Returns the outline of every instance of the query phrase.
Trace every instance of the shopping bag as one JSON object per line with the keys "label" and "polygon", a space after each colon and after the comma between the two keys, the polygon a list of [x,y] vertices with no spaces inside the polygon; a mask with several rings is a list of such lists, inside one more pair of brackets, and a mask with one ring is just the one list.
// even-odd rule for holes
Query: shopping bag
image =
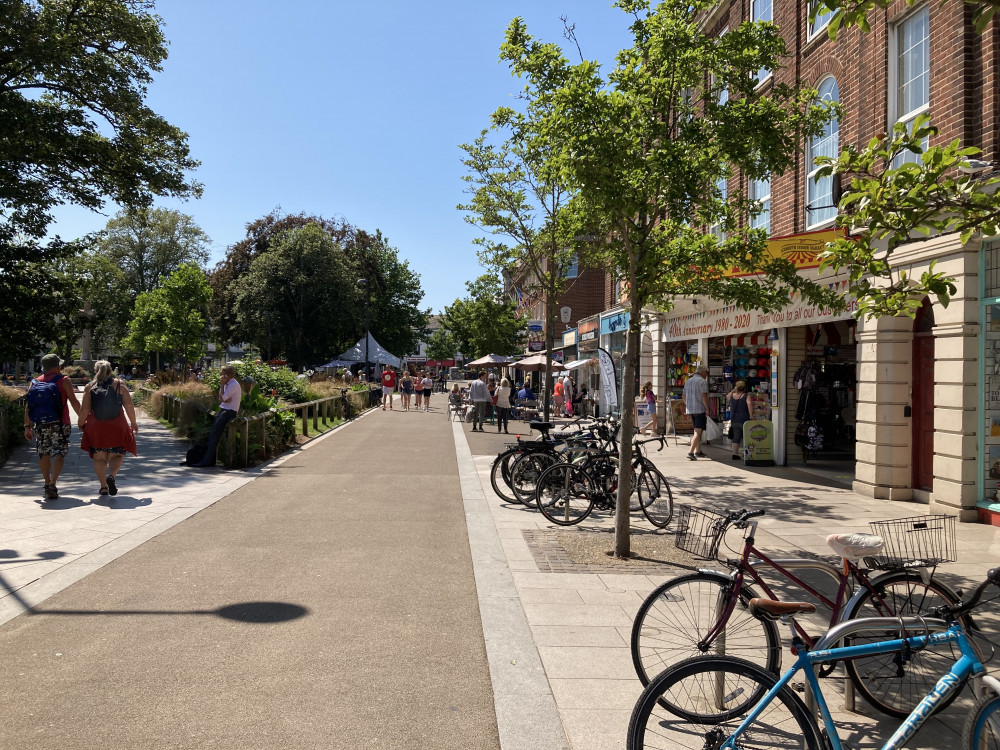
{"label": "shopping bag", "polygon": [[704,439],[708,441],[712,441],[722,437],[722,431],[719,425],[711,418],[707,418],[706,423],[706,427],[704,433]]}

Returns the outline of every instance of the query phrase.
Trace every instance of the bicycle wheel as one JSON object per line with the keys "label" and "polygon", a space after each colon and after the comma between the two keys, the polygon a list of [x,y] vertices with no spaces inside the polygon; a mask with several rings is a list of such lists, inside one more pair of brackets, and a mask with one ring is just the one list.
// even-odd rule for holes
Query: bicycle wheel
{"label": "bicycle wheel", "polygon": [[658,528],[665,528],[673,518],[673,501],[672,492],[666,478],[658,471],[649,467],[644,467],[636,480],[636,489],[642,511],[649,522]]}
{"label": "bicycle wheel", "polygon": [[496,495],[506,502],[511,503],[519,502],[510,488],[510,468],[512,463],[520,454],[519,449],[509,449],[498,455],[493,463],[490,476],[491,485]]}
{"label": "bicycle wheel", "polygon": [[[904,719],[931,690],[941,676],[950,670],[959,654],[951,648],[937,648],[914,652],[906,663],[900,663],[898,652],[871,656],[847,661],[845,665],[848,675],[857,689],[874,708],[890,716]],[[926,584],[917,572],[900,571],[882,576],[872,581],[877,597],[866,587],[844,619],[848,620],[866,617],[889,617],[927,615],[930,610],[941,605],[957,603],[958,599],[949,588],[933,580]],[[886,636],[897,637],[898,629],[892,633],[877,632],[854,635],[847,640],[852,645],[885,640]],[[950,698],[939,705],[937,711],[950,704],[962,690],[956,690]]]}
{"label": "bicycle wheel", "polygon": [[573,525],[581,522],[592,512],[595,490],[589,475],[574,464],[559,463],[544,469],[538,480],[536,498],[537,504],[542,513],[549,521],[558,525]]}
{"label": "bicycle wheel", "polygon": [[731,578],[720,573],[700,572],[676,577],[656,588],[642,603],[633,622],[630,644],[633,665],[642,684],[647,685],[653,677],[685,659],[705,653],[741,657],[775,674],[780,670],[781,646],[778,630],[774,622],[754,617],[747,608],[748,601],[759,595],[748,586],[744,586],[722,635],[710,644],[701,644],[717,622],[720,611],[726,606],[734,584]]}
{"label": "bicycle wheel", "polygon": [[551,465],[557,463],[558,459],[555,455],[544,452],[535,452],[525,454],[517,458],[511,466],[510,483],[511,490],[518,501],[531,507],[535,500],[535,492],[540,474]]}
{"label": "bicycle wheel", "polygon": [[[701,750],[721,747],[745,717],[778,681],[776,676],[756,665],[741,659],[729,657],[702,656],[683,661],[660,675],[645,688],[634,709],[629,724],[627,750]],[[819,732],[804,702],[786,685],[771,700],[757,719],[731,745],[742,750],[787,748],[817,750],[821,747]]]}
{"label": "bicycle wheel", "polygon": [[966,722],[963,732],[962,747],[972,750],[997,750],[1000,746],[1000,697],[990,692],[980,700]]}

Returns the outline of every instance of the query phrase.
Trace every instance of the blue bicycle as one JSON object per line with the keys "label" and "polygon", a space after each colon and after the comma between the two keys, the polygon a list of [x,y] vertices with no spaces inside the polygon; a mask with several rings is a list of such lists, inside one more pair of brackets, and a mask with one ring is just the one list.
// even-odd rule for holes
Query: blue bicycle
{"label": "blue bicycle", "polygon": [[[628,731],[627,750],[658,749],[737,750],[782,748],[844,750],[815,671],[821,664],[893,653],[901,670],[916,653],[926,648],[951,649],[956,660],[883,746],[882,750],[899,750],[913,737],[925,720],[950,699],[972,676],[978,677],[981,697],[967,721],[963,734],[965,747],[977,750],[1000,747],[1000,681],[986,675],[981,658],[963,627],[963,617],[979,604],[988,586],[1000,586],[1000,568],[995,568],[966,602],[939,607],[928,617],[870,618],[848,621],[834,627],[810,650],[792,627],[790,617],[815,610],[812,604],[755,599],[749,602],[755,616],[785,622],[792,630],[796,663],[781,678],[747,660],[721,656],[698,656],[677,663],[652,680],[643,692],[633,712]],[[802,675],[822,719],[824,730],[818,727],[813,713],[790,685],[795,675]],[[894,638],[855,645],[840,646],[859,633],[894,633]]]}

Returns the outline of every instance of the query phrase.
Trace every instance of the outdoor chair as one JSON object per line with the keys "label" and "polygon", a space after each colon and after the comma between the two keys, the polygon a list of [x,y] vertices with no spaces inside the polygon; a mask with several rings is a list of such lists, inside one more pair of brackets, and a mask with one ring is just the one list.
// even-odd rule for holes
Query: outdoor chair
{"label": "outdoor chair", "polygon": [[529,422],[535,419],[538,416],[537,401],[524,399],[516,399],[516,408],[520,419],[525,422]]}
{"label": "outdoor chair", "polygon": [[448,413],[449,421],[463,421],[464,412],[464,408],[462,396],[460,395],[449,394],[448,409]]}

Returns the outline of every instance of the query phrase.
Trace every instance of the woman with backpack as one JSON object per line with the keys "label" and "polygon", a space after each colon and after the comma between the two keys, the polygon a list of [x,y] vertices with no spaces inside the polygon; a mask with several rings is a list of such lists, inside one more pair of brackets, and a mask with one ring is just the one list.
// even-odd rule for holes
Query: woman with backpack
{"label": "woman with backpack", "polygon": [[121,468],[125,453],[137,454],[135,435],[137,428],[135,410],[128,389],[114,376],[110,362],[102,360],[95,363],[95,375],[93,380],[85,386],[78,422],[79,427],[84,431],[80,449],[89,451],[100,486],[100,495],[117,495],[116,477]]}

